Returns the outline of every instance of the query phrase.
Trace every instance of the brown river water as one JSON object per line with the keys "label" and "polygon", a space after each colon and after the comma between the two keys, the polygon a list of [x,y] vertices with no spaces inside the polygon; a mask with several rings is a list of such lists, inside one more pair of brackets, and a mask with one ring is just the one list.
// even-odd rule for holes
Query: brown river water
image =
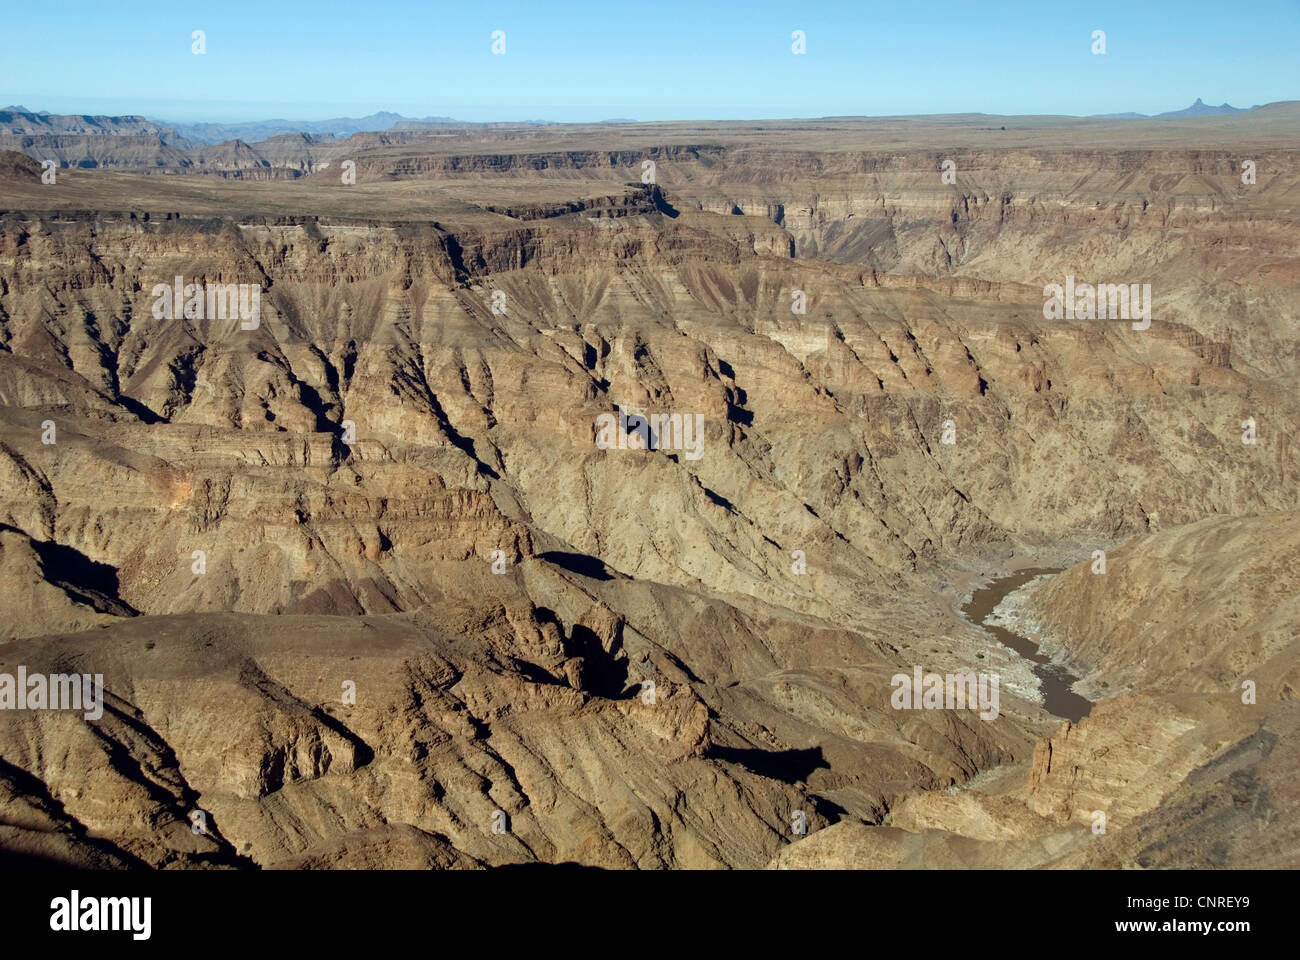
{"label": "brown river water", "polygon": [[1059,572],[1053,569],[1036,568],[1024,570],[995,580],[988,585],[975,591],[970,601],[962,607],[962,613],[972,622],[982,627],[998,640],[1032,663],[1033,672],[1039,678],[1044,699],[1044,707],[1049,713],[1076,723],[1090,712],[1093,703],[1073,692],[1070,686],[1079,679],[1051,661],[1041,653],[1036,643],[999,626],[985,623],[996,607],[1005,597],[1037,576]]}

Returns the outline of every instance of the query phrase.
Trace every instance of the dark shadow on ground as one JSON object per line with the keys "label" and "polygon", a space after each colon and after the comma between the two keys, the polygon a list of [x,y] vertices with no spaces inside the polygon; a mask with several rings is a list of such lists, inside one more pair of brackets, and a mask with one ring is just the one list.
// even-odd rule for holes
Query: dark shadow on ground
{"label": "dark shadow on ground", "polygon": [[659,187],[657,185],[652,187],[651,192],[653,202],[657,210],[670,218],[674,218],[678,217],[680,212],[670,204],[667,201]]}
{"label": "dark shadow on ground", "polygon": [[[29,537],[29,541],[39,561],[43,575],[47,581],[63,590],[76,601],[90,606],[98,612],[119,616],[137,616],[138,612],[118,596],[119,583],[117,569],[111,565],[94,561],[76,549],[51,541],[39,541]],[[26,536],[26,532],[7,524],[0,523],[0,529]]]}
{"label": "dark shadow on ground", "polygon": [[572,870],[603,871],[602,867],[586,865],[571,861],[559,863],[529,862],[521,863],[503,864],[490,869],[502,871],[513,870]]}
{"label": "dark shadow on ground", "polygon": [[594,556],[557,551],[548,551],[537,555],[539,559],[546,561],[572,573],[591,579],[606,581],[614,579],[602,561]]}
{"label": "dark shadow on ground", "polygon": [[780,751],[768,751],[750,748],[737,748],[714,746],[706,753],[706,758],[736,763],[759,775],[791,784],[804,782],[818,768],[830,769],[829,765],[824,759],[821,747]]}

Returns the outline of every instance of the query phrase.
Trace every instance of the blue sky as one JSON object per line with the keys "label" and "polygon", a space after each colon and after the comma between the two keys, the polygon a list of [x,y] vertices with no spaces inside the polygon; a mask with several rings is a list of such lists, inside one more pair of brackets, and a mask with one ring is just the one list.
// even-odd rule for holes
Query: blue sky
{"label": "blue sky", "polygon": [[[1088,114],[1127,111],[1153,113],[1185,107],[1194,99],[1244,106],[1300,97],[1300,0],[1101,2],[883,2],[807,3],[604,0],[598,3],[297,2],[293,1],[198,3],[65,0],[57,4],[9,3],[0,40],[0,106],[12,103],[59,113],[141,114],[171,120],[320,119],[392,110],[411,116],[437,115],[472,121],[736,119],[961,112]],[[206,30],[207,54],[191,53],[191,31]],[[1091,54],[1093,30],[1106,31],[1107,54]],[[806,32],[807,54],[791,53],[791,32]],[[490,53],[493,30],[506,32],[506,54]]]}

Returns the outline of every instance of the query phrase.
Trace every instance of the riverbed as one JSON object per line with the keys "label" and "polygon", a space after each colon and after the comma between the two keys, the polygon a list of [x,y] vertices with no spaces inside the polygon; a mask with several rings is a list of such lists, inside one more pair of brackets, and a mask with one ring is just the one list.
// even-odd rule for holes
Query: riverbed
{"label": "riverbed", "polygon": [[1038,576],[1060,572],[1057,569],[1025,569],[1008,576],[995,579],[990,584],[975,591],[970,601],[962,607],[962,613],[973,623],[982,627],[997,640],[1031,663],[1034,674],[1038,677],[1043,698],[1043,706],[1049,713],[1076,723],[1090,712],[1093,703],[1072,691],[1072,685],[1079,679],[1041,653],[1036,643],[997,625],[985,622],[1005,597]]}

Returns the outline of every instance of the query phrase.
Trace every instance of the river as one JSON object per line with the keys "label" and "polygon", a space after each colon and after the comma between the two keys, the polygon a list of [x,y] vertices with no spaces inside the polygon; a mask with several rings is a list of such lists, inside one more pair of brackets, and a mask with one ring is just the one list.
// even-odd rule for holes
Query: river
{"label": "river", "polygon": [[1039,651],[1037,644],[1002,627],[984,622],[1005,597],[1037,576],[1059,572],[1053,569],[1028,569],[992,581],[989,585],[975,591],[971,599],[962,609],[962,613],[972,622],[984,628],[1000,642],[1031,662],[1034,674],[1039,678],[1044,699],[1043,706],[1049,713],[1076,723],[1090,712],[1093,703],[1073,692],[1070,687],[1079,679],[1051,661]]}

